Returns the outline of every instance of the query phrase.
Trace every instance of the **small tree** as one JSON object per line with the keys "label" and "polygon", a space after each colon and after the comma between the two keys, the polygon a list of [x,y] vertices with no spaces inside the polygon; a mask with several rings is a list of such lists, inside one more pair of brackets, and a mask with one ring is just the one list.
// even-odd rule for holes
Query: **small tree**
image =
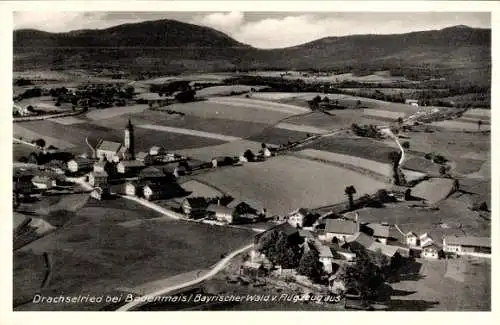
{"label": "small tree", "polygon": [[347,195],[349,202],[349,208],[352,209],[353,209],[354,203],[353,195],[356,193],[356,190],[354,186],[352,185],[345,187],[345,194]]}
{"label": "small tree", "polygon": [[319,255],[312,250],[309,250],[303,254],[300,260],[297,270],[298,273],[307,277],[314,281],[319,279],[322,273],[322,265],[319,259]]}
{"label": "small tree", "polygon": [[405,149],[409,149],[410,147],[410,143],[407,141],[406,141],[402,143],[402,147]]}
{"label": "small tree", "polygon": [[36,140],[35,139],[35,143],[38,147],[43,148],[45,147],[46,143],[44,139],[40,138]]}
{"label": "small tree", "polygon": [[480,120],[477,121],[478,129],[479,131],[481,127],[483,122]]}
{"label": "small tree", "polygon": [[402,117],[400,117],[397,119],[397,123],[401,125],[401,123],[402,125],[404,121]]}

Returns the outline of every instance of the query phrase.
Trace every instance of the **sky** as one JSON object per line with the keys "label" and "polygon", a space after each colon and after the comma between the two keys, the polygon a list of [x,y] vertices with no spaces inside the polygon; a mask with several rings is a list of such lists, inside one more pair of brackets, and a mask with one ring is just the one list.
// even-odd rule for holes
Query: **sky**
{"label": "sky", "polygon": [[342,36],[356,34],[388,34],[439,29],[456,25],[466,25],[472,27],[491,28],[491,18],[489,13],[461,12],[393,12],[388,13],[380,12],[129,12],[105,12],[101,11],[85,12],[38,12],[19,11],[14,13],[14,29],[32,28],[50,32],[64,32],[81,29],[101,29],[121,24],[138,22],[148,20],[173,19],[188,23],[212,27],[229,35],[238,41],[260,48],[279,48],[297,45],[328,36]]}

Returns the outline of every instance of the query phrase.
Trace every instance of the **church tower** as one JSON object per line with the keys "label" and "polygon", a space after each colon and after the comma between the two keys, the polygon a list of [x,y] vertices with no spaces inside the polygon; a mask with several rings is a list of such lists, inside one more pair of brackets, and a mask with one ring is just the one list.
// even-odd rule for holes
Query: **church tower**
{"label": "church tower", "polygon": [[135,159],[135,146],[134,131],[134,127],[129,117],[127,126],[125,127],[124,134],[124,146],[126,150],[125,152],[128,159],[132,160]]}

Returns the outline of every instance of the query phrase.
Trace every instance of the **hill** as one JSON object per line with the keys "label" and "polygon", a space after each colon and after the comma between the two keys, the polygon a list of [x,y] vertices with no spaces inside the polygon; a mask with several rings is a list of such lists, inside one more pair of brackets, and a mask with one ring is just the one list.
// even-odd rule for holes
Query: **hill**
{"label": "hill", "polygon": [[142,71],[153,70],[159,74],[195,71],[222,71],[256,69],[295,69],[299,70],[314,69],[318,70],[333,69],[339,72],[369,73],[375,70],[385,70],[412,78],[421,76],[423,71],[434,75],[464,79],[477,78],[489,85],[491,61],[491,30],[457,26],[438,30],[389,35],[356,35],[341,37],[328,37],[297,46],[281,49],[262,50],[238,42],[227,35],[214,29],[170,20],[159,20],[117,26],[100,30],[83,30],[64,33],[50,33],[34,30],[14,30],[14,66],[16,70],[39,68],[100,68],[127,67],[131,70]]}

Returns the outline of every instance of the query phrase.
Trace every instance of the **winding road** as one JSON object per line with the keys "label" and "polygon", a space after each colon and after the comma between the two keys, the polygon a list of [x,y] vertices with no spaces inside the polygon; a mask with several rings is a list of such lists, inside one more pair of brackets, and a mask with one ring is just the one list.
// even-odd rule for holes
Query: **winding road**
{"label": "winding road", "polygon": [[[213,266],[213,268],[202,276],[196,279],[189,281],[176,285],[163,288],[142,297],[152,297],[164,295],[177,290],[193,285],[198,284],[212,277],[222,270],[228,264],[231,259],[240,254],[253,247],[253,244],[249,244],[232,252]],[[129,311],[135,309],[148,303],[147,299],[141,299],[139,298],[120,307],[115,311]]]}

